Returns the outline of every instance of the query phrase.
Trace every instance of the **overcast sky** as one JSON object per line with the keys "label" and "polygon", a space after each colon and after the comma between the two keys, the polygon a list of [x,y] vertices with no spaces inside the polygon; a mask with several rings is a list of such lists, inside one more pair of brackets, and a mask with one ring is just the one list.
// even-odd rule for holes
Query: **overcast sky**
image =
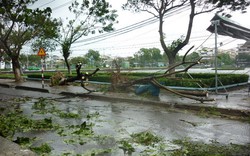
{"label": "overcast sky", "polygon": [[[87,53],[89,49],[97,50],[103,55],[107,55],[115,57],[120,56],[124,57],[127,56],[131,56],[141,48],[151,48],[155,47],[162,50],[162,49],[159,43],[158,22],[155,22],[126,33],[119,35],[107,38],[101,41],[95,40],[80,42],[72,45],[72,56],[82,56]],[[210,25],[210,20],[214,15],[214,13],[210,13],[208,14],[203,14],[196,17],[195,18],[192,34],[189,45],[185,47],[188,48],[194,45],[197,49],[208,37],[208,40],[201,46],[214,48],[214,35],[210,36],[212,34],[205,29]],[[185,10],[181,12],[173,14],[165,19],[164,26],[164,31],[166,35],[166,42],[170,44],[173,40],[178,38],[182,35],[186,34],[187,25],[189,13],[189,10]],[[148,19],[152,17],[152,15],[145,13],[133,13],[121,9],[121,5],[127,1],[125,0],[108,0],[112,6],[112,8],[118,10],[118,19],[119,23],[115,25],[116,32],[126,27],[130,26],[134,24]],[[73,0],[39,0],[33,7],[51,7],[53,12],[53,17],[58,18],[64,18],[68,16],[68,7]],[[238,44],[241,44],[245,42],[244,40],[235,39],[230,37],[218,36],[218,43],[223,43],[221,49],[225,49],[236,48]],[[250,28],[250,8],[247,13],[243,14],[239,12],[232,13],[233,17],[231,19],[239,23],[243,26]],[[90,35],[79,40],[94,37]],[[60,55],[60,48],[54,53]],[[180,53],[182,54],[187,50],[185,49]]]}

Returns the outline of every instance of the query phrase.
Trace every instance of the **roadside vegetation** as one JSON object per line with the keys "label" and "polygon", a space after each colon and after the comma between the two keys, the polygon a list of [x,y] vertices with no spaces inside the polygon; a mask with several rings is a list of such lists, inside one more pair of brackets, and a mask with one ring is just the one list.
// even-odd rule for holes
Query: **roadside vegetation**
{"label": "roadside vegetation", "polygon": [[[184,74],[177,74],[175,78],[163,78],[159,81],[163,84],[167,86],[171,86],[192,87],[197,88],[200,86],[199,85],[205,88],[215,87],[214,73],[190,73],[190,75],[186,73],[182,73]],[[250,77],[246,74],[219,74],[218,77],[221,82],[217,85],[221,86],[221,84],[225,85],[229,85],[241,83],[246,83]],[[89,78],[89,81],[106,82],[110,83],[111,81],[111,72],[99,72],[93,76]],[[126,72],[120,74],[124,77],[125,77],[130,80],[134,80],[139,79],[143,77],[149,77],[153,75],[158,75],[161,73],[154,73],[150,74],[146,73],[132,73]],[[44,72],[44,78],[47,79],[51,79],[51,77],[59,74],[60,76],[69,77],[73,77],[77,75],[74,71],[71,76],[66,73],[68,72]],[[30,78],[41,79],[41,73],[28,73],[24,75],[25,77]],[[2,73],[1,75],[0,73],[0,78],[13,78],[13,74]]]}

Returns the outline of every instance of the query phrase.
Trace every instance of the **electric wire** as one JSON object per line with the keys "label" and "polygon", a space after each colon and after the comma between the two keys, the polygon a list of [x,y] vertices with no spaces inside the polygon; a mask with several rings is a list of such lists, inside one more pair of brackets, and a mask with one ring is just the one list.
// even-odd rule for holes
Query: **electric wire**
{"label": "electric wire", "polygon": [[[154,17],[147,19],[123,28],[119,29],[113,33],[104,34],[90,38],[77,41],[76,43],[91,41],[93,42],[82,44],[84,45],[80,45],[81,46],[85,46],[86,45],[91,44],[105,40],[109,38],[110,38],[124,34],[138,29],[150,24],[152,24],[158,21],[159,20]],[[122,49],[127,48],[127,49],[131,48],[131,45],[126,46],[128,47],[115,47],[117,48],[112,47],[100,48],[98,49]],[[65,3],[57,7],[53,8],[53,10],[56,10],[61,8],[67,5],[73,1],[71,1],[66,3]],[[152,42],[154,43],[147,43],[136,45],[136,47],[141,46],[139,45],[149,46],[153,44],[156,45],[156,43],[157,43],[158,46],[158,42]],[[200,48],[212,35],[212,34],[206,38],[196,49],[196,50]],[[164,19],[168,17],[172,16],[175,10],[165,16]],[[178,11],[177,15],[178,14],[184,10],[185,8],[184,6],[183,8],[180,8],[176,11]],[[236,40],[235,38],[234,40],[230,41],[222,45],[224,46]],[[53,2],[54,0],[51,1],[41,6],[40,7],[44,6]],[[78,49],[74,49],[77,51],[78,51]],[[189,39],[192,40],[193,38]],[[78,45],[77,47],[79,47],[80,46]],[[135,46],[132,47],[135,48]],[[97,40],[95,41],[92,40]],[[187,5],[186,7],[188,7]],[[74,48],[73,46],[72,48]]]}
{"label": "electric wire", "polygon": [[233,40],[226,42],[228,43],[223,43],[223,45],[219,47],[222,47],[231,43],[237,40],[238,39],[231,39]]}
{"label": "electric wire", "polygon": [[52,11],[57,10],[66,6],[69,4],[70,4],[75,0],[70,0],[72,1],[67,2],[51,9],[54,10]]}
{"label": "electric wire", "polygon": [[202,43],[194,50],[197,51],[206,41],[207,43],[207,41],[213,34],[212,32]]}
{"label": "electric wire", "polygon": [[[152,47],[153,45],[158,46],[160,46],[160,43],[158,42],[146,42],[148,43],[144,43],[133,45],[127,45],[115,47],[111,46],[112,47],[107,47],[93,48],[96,49],[106,49],[104,50],[111,49],[125,49],[145,47]],[[197,41],[195,40],[199,41],[208,36],[195,36],[197,37],[192,37],[191,36],[190,41]],[[83,51],[88,49],[76,49],[72,48],[72,50],[77,51],[83,50]],[[165,40],[166,43],[170,43],[173,41],[171,40]],[[210,34],[209,38],[211,36]],[[207,37],[206,41],[208,39]],[[78,47],[80,47],[79,45]]]}
{"label": "electric wire", "polygon": [[[94,43],[99,42],[108,38],[109,38],[121,35],[135,30],[141,28],[150,24],[152,24],[158,21],[158,19],[154,17],[151,18],[147,19],[131,25],[123,28],[119,29],[116,31],[110,33],[104,34],[89,38],[81,40],[76,41],[75,43],[86,42],[93,41],[91,40],[96,40],[96,41],[88,43],[83,44],[86,45]],[[184,11],[185,8],[187,10],[188,5],[181,8],[178,8],[169,13],[164,16],[164,19],[168,17],[173,16],[173,14],[178,14]]]}
{"label": "electric wire", "polygon": [[[117,31],[120,31],[125,29],[132,28],[131,32],[132,30],[133,32],[133,30],[141,28],[141,26],[147,24],[151,24],[157,21],[159,21],[153,17],[148,19],[147,19],[143,21],[139,22],[124,28],[117,30],[116,32],[117,34]],[[110,34],[103,34],[105,35],[101,35],[94,37],[90,38],[79,41],[77,42],[94,40],[96,39],[100,39],[100,37],[105,37],[110,36]],[[74,0],[67,2],[57,7],[53,8],[53,10],[56,10],[61,8],[67,5],[73,1]],[[178,13],[176,14],[178,14],[184,10],[180,10],[183,9],[184,9],[190,5],[188,4],[186,4],[186,7],[184,4],[183,8],[178,8]],[[46,3],[39,7],[41,7],[47,5],[51,3],[56,0],[52,0],[52,1]],[[172,13],[176,10],[173,10],[168,16],[171,16],[171,13]],[[102,40],[98,40],[98,42],[104,40],[103,38]],[[137,25],[136,27],[132,27],[135,25]],[[130,31],[131,30],[127,30],[129,33]],[[87,45],[88,44],[85,44],[81,46]],[[121,35],[125,33],[123,33],[119,34]],[[164,17],[165,19],[166,17],[166,16]],[[119,35],[114,35],[117,36]],[[92,43],[87,43],[90,44]],[[124,32],[126,33],[128,32]],[[104,38],[106,39],[108,38]],[[78,46],[79,48],[79,45]]]}
{"label": "electric wire", "polygon": [[37,7],[39,8],[43,7],[55,1],[56,0],[52,0],[52,1],[46,3],[39,6]]}
{"label": "electric wire", "polygon": [[[105,40],[109,38],[124,34],[135,30],[143,27],[149,24],[152,24],[158,21],[159,20],[154,17],[147,19],[134,24],[120,29],[118,30],[113,33],[104,34],[90,38],[82,40],[80,40],[74,43],[84,42],[98,39],[99,40],[88,43],[82,44],[84,45],[72,46],[72,48],[73,48],[81,46],[85,46],[86,45],[91,44]],[[175,13],[175,15],[187,10],[189,10],[186,8],[190,5],[189,4],[187,5],[185,7],[185,4],[182,8],[178,8],[174,10],[165,16],[164,19],[168,17],[173,16],[172,14]],[[53,8],[53,10],[59,9],[67,5],[73,1],[69,1],[57,7]],[[54,1],[52,1],[45,4],[44,5],[48,4],[52,2]],[[177,13],[176,11],[177,9]]]}

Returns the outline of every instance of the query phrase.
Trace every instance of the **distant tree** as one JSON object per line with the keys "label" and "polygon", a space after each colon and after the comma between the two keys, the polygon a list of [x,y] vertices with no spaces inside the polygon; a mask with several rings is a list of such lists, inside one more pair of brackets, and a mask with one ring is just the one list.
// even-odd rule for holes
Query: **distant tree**
{"label": "distant tree", "polygon": [[70,59],[70,64],[75,65],[77,65],[79,62],[83,64],[87,64],[87,61],[85,57],[83,57],[77,56],[79,57],[74,57]]}
{"label": "distant tree", "polygon": [[149,50],[151,51],[152,55],[152,60],[155,62],[159,62],[157,61],[162,60],[162,56],[163,57],[161,53],[160,49],[156,48],[150,48]]}
{"label": "distant tree", "polygon": [[154,62],[155,63],[156,63],[163,58],[161,54],[160,55],[160,50],[157,48],[141,48],[138,52],[134,54],[134,56],[135,60],[136,60],[143,66],[152,66]]}
{"label": "distant tree", "polygon": [[141,56],[140,57],[142,60],[144,66],[151,66],[152,64],[152,54],[150,50],[145,48],[141,48],[139,52]]}
{"label": "distant tree", "polygon": [[236,63],[237,65],[242,64],[244,64],[244,66],[250,66],[250,54],[246,53],[239,53],[236,57]]}
{"label": "distant tree", "polygon": [[43,10],[37,9],[32,10],[27,7],[32,4],[38,0],[27,0],[23,1],[13,0],[1,0],[0,5],[0,49],[3,49],[4,53],[6,53],[11,59],[13,71],[15,77],[15,81],[22,81],[21,72],[21,68],[19,60],[20,53],[23,45],[29,42],[34,38],[42,36],[47,38],[51,38],[56,36],[56,27],[58,23],[55,19],[50,19],[51,9],[47,8]]}
{"label": "distant tree", "polygon": [[[149,13],[159,20],[159,30],[158,30],[160,38],[160,42],[165,54],[168,56],[169,66],[173,66],[176,61],[176,57],[179,51],[187,45],[190,39],[191,34],[193,25],[194,17],[203,13],[207,13],[212,11],[216,9],[221,9],[218,11],[222,11],[224,9],[229,9],[233,11],[238,10],[245,11],[247,6],[249,6],[250,2],[247,0],[212,0],[214,1],[208,0],[201,1],[193,0],[176,0],[178,1],[170,0],[127,0],[127,3],[123,5],[123,8],[136,12],[144,11]],[[187,31],[185,36],[181,36],[178,40],[173,41],[171,45],[166,45],[165,40],[164,42],[165,37],[164,30],[164,19],[169,12],[178,11],[188,7],[190,8],[189,21],[187,25]],[[174,72],[175,68],[171,68],[172,70],[168,72]],[[177,26],[180,27],[182,26]],[[167,30],[170,31],[172,30]]]}
{"label": "distant tree", "polygon": [[137,62],[135,58],[131,56],[130,56],[126,58],[129,62],[132,68],[133,67],[137,67]]}
{"label": "distant tree", "polygon": [[234,61],[230,56],[228,53],[222,53],[218,54],[217,58],[218,56],[218,63],[222,65],[224,64],[225,65],[231,65],[235,62]]}
{"label": "distant tree", "polygon": [[74,43],[82,37],[84,36],[88,36],[89,33],[93,34],[97,31],[100,33],[112,31],[113,29],[113,25],[116,20],[117,15],[115,10],[110,10],[111,6],[106,0],[96,0],[92,1],[88,0],[83,0],[81,4],[76,1],[73,2],[69,8],[69,11],[73,13],[75,17],[72,19],[67,21],[67,24],[62,26],[60,32],[61,34],[57,40],[56,40],[61,47],[62,52],[68,71],[69,75],[71,72],[70,65],[68,59],[71,53],[71,47],[73,43]]}
{"label": "distant tree", "polygon": [[194,61],[199,59],[200,57],[199,53],[196,52],[192,52],[192,53],[186,56],[186,60],[189,61]]}
{"label": "distant tree", "polygon": [[92,66],[99,66],[99,64],[101,60],[99,51],[97,51],[90,49],[86,55],[85,53],[85,57],[89,65],[90,64]]}
{"label": "distant tree", "polygon": [[19,59],[21,64],[27,68],[29,66],[41,66],[41,58],[36,55],[32,54],[30,55],[20,54],[20,55]]}
{"label": "distant tree", "polygon": [[113,59],[112,63],[112,67],[118,68],[116,67],[121,68],[122,66],[122,64],[125,60],[125,58],[121,57],[115,57],[117,58]]}

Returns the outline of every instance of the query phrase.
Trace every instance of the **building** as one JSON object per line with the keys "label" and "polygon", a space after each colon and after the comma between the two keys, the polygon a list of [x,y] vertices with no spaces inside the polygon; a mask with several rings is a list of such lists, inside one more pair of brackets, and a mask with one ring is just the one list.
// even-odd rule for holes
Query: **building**
{"label": "building", "polygon": [[238,54],[243,53],[249,53],[250,55],[250,41],[248,41],[243,44],[239,44],[238,47]]}
{"label": "building", "polygon": [[240,44],[238,45],[237,56],[238,54],[236,61],[237,66],[240,67],[249,67],[250,65],[250,41],[245,42],[244,44]]}

